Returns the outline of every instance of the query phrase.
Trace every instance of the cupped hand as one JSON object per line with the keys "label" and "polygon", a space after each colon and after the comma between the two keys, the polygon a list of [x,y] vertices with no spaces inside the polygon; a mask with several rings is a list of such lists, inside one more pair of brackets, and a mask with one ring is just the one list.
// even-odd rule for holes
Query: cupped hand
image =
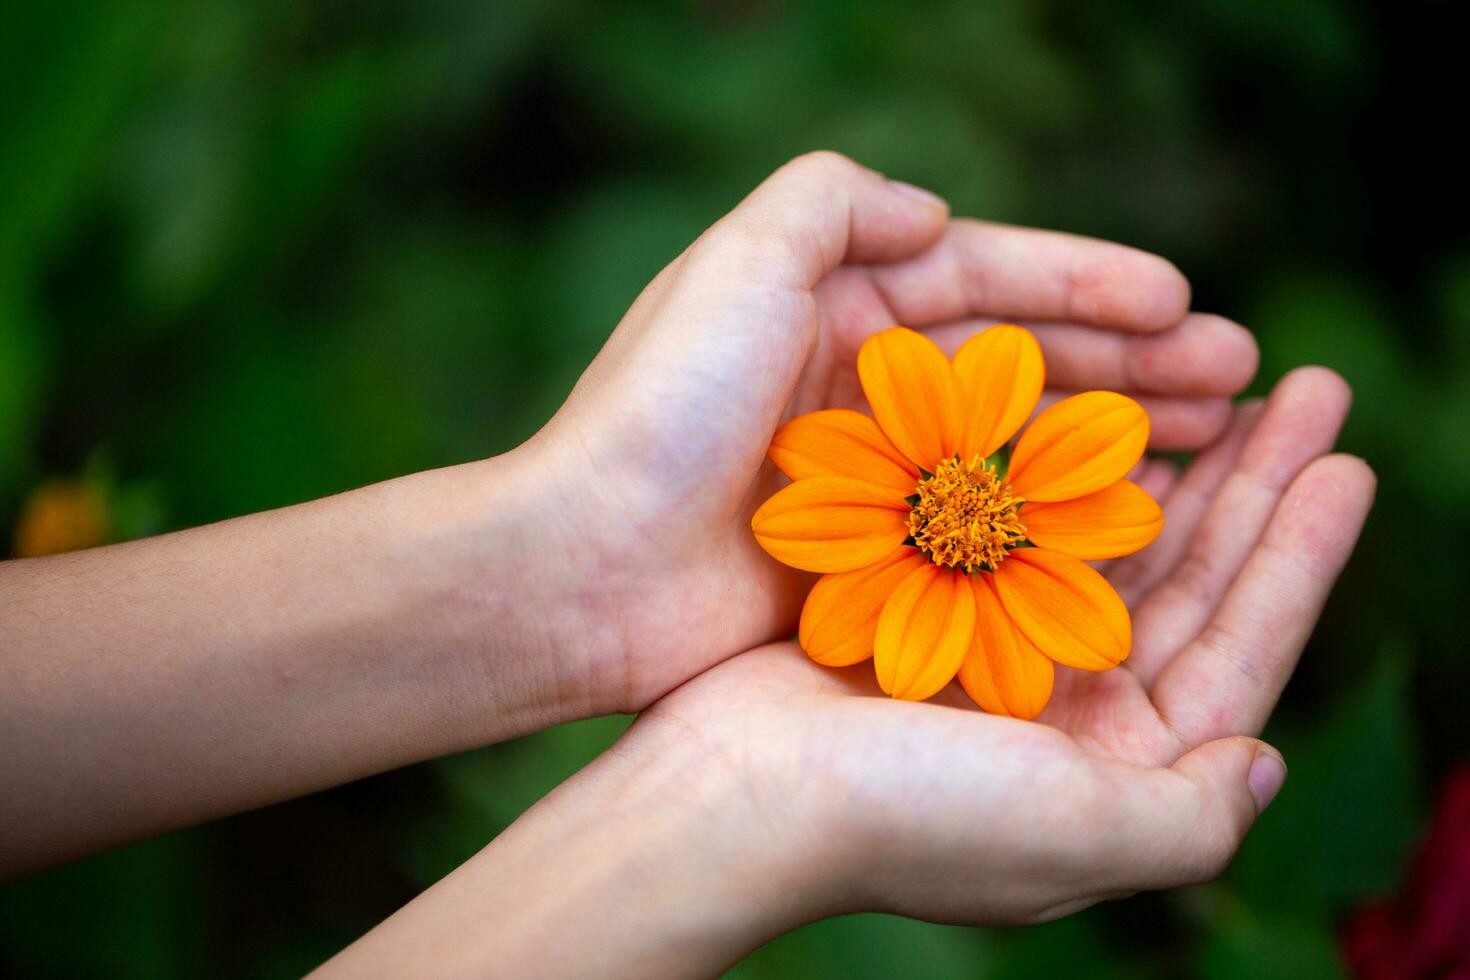
{"label": "cupped hand", "polygon": [[1167,530],[1151,548],[1105,569],[1134,609],[1135,645],[1132,659],[1104,674],[1061,669],[1055,696],[1036,723],[983,714],[953,685],[929,704],[890,700],[877,689],[870,664],[838,670],[815,665],[792,643],[773,644],[718,665],[649,708],[627,737],[630,743],[675,740],[698,747],[705,764],[737,784],[741,812],[722,823],[772,865],[804,868],[796,886],[801,917],[876,909],[945,921],[1010,924],[1055,918],[1107,897],[1204,880],[1219,873],[1287,775],[1279,754],[1255,739],[1293,669],[1372,502],[1375,478],[1361,459],[1328,453],[1349,403],[1346,385],[1325,369],[1305,369],[1286,376],[1266,402],[1241,405],[1224,433],[1177,479],[1165,468],[1148,473],[1164,502]]}
{"label": "cupped hand", "polygon": [[1132,393],[1150,411],[1154,448],[1194,449],[1213,441],[1229,422],[1229,397],[1248,384],[1257,362],[1250,334],[1222,318],[1188,313],[1189,286],[1172,264],[1130,248],[1069,235],[950,218],[943,201],[830,153],[814,153],[780,169],[661,272],[638,298],[556,417],[523,451],[536,467],[543,553],[566,571],[556,647],[568,653],[557,675],[587,687],[594,710],[634,710],[736,652],[791,634],[810,579],[770,560],[754,543],[749,516],[783,479],[764,458],[775,428],[794,415],[828,407],[865,408],[853,364],[865,337],[898,323],[924,330],[948,351],[996,321],[1023,322],[1039,336],[1048,362],[1050,398],[1074,389],[1111,388]]}
{"label": "cupped hand", "polygon": [[[1003,923],[1050,919],[1109,896],[1208,878],[1222,867],[1286,775],[1280,756],[1256,739],[1356,538],[1373,493],[1373,475],[1360,460],[1329,454],[1349,401],[1341,379],[1318,368],[1289,374],[1265,403],[1229,404],[1255,371],[1256,352],[1248,333],[1221,318],[1187,313],[1188,286],[1169,263],[1124,247],[1063,235],[950,219],[943,204],[828,153],[787,165],[664,270],[639,298],[556,418],[516,456],[536,506],[507,520],[492,545],[525,555],[522,577],[558,594],[535,639],[564,655],[539,664],[591,709],[643,711],[618,744],[515,823],[484,851],[343,955],[347,968],[395,972],[431,953],[442,968],[657,974],[708,974],[801,921],[857,910],[881,910],[952,922]],[[1164,504],[1165,530],[1149,548],[1104,568],[1133,611],[1133,654],[1120,668],[1093,675],[1061,669],[1050,704],[1036,722],[983,714],[954,685],[925,704],[888,699],[877,688],[871,666],[821,668],[789,641],[809,579],[778,564],[755,545],[749,518],[782,479],[764,459],[774,431],[787,417],[825,407],[864,408],[853,364],[862,339],[897,322],[922,330],[951,352],[977,330],[999,321],[1023,322],[1043,343],[1053,398],[1072,389],[1126,390],[1149,409],[1154,448],[1201,450],[1185,472],[1148,460],[1132,476]]]}

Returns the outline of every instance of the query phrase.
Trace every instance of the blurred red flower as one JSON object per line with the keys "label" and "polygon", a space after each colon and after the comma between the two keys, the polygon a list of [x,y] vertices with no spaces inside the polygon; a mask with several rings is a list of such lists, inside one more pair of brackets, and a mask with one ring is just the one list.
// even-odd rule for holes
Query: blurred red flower
{"label": "blurred red flower", "polygon": [[1399,894],[1388,901],[1361,908],[1346,921],[1342,935],[1343,950],[1354,975],[1365,980],[1470,980],[1470,766],[1452,773],[1439,801],[1429,834],[1421,847]]}

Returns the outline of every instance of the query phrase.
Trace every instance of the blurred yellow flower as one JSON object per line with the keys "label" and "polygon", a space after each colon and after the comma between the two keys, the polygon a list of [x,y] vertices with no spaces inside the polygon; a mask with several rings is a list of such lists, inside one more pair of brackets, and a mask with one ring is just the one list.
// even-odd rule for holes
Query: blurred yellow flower
{"label": "blurred yellow flower", "polygon": [[20,558],[44,556],[91,547],[105,543],[111,536],[111,524],[107,510],[105,496],[100,488],[90,482],[57,479],[46,482],[35,490],[22,508],[15,531],[14,554]]}

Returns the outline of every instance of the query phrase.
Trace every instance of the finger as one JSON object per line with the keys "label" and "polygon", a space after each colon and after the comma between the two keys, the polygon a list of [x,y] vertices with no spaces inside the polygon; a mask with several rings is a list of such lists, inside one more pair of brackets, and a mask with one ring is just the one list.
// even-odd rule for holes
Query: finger
{"label": "finger", "polygon": [[[1179,471],[1174,464],[1165,459],[1146,457],[1125,477],[1136,484],[1157,501],[1164,501],[1178,481]],[[1129,561],[1129,557],[1088,562],[1095,568],[1109,578],[1117,589],[1115,568]],[[1128,598],[1124,594],[1125,604]]]}
{"label": "finger", "polygon": [[[1149,419],[1149,448],[1159,451],[1193,450],[1214,442],[1229,424],[1231,409],[1230,400],[1223,398],[1179,398],[1131,394],[1144,409]],[[1049,390],[1042,395],[1037,412],[1077,392]]]}
{"label": "finger", "polygon": [[1292,483],[1261,539],[1206,630],[1167,665],[1154,684],[1153,699],[1162,717],[1190,745],[1230,733],[1254,733],[1261,729],[1289,678],[1314,627],[1327,596],[1352,551],[1372,503],[1376,482],[1370,467],[1355,456],[1331,455],[1313,462]]}
{"label": "finger", "polygon": [[[1215,442],[1230,424],[1232,406],[1227,398],[1179,398],[1131,394],[1149,415],[1150,433],[1148,447],[1156,451],[1194,451]],[[801,412],[813,410],[819,405],[865,411],[868,405],[855,377],[841,378],[831,383],[821,399],[796,407]],[[1038,412],[1077,392],[1049,390],[1042,395],[1037,408]]]}
{"label": "finger", "polygon": [[[1227,319],[1210,314],[1190,313],[1175,326],[1153,334],[1127,334],[1075,324],[1037,323],[1023,324],[1036,335],[1045,356],[1048,385],[1077,389],[1105,389],[1191,397],[1232,396],[1244,389],[1255,373],[1259,357],[1255,340],[1247,330]],[[992,320],[966,320],[933,326],[924,331],[950,355],[970,337],[994,324]]]}
{"label": "finger", "polygon": [[948,221],[948,207],[941,199],[910,185],[892,181],[834,152],[822,151],[802,155],[779,169],[702,236],[689,253],[693,264],[722,272],[746,283],[775,284],[809,289],[843,262],[888,262],[908,257],[929,247],[943,234]]}
{"label": "finger", "polygon": [[1000,319],[1056,320],[1138,332],[1161,331],[1181,321],[1188,309],[1190,286],[1178,269],[1162,258],[1123,245],[1067,234],[964,219],[953,221],[934,247],[905,261],[870,268],[871,278],[898,322],[915,328],[978,315]]}
{"label": "finger", "polygon": [[1167,491],[1152,494],[1162,505],[1165,521],[1163,530],[1157,539],[1140,553],[1118,560],[1110,566],[1108,577],[1130,608],[1173,568],[1183,555],[1211,500],[1235,465],[1245,444],[1265,405],[1264,401],[1254,400],[1236,406],[1232,419],[1225,433],[1193,459],[1184,473]]}
{"label": "finger", "polygon": [[1179,474],[1178,468],[1168,460],[1156,458],[1144,458],[1127,478],[1136,483],[1156,500],[1164,500],[1177,482]]}
{"label": "finger", "polygon": [[1062,387],[1089,388],[1096,387],[1192,397],[1236,395],[1250,383],[1258,366],[1259,352],[1252,334],[1240,325],[1214,314],[1191,313],[1175,326],[1154,334],[1134,335],[1107,332],[1073,324],[1036,324],[1031,327],[1046,354],[1049,382]]}
{"label": "finger", "polygon": [[1101,793],[1106,825],[1098,828],[1097,841],[1106,847],[1106,864],[1099,884],[1110,891],[1168,888],[1212,880],[1225,870],[1253,823],[1274,797],[1285,779],[1286,769],[1278,751],[1252,738],[1236,737],[1210,742],[1182,756],[1169,769],[1143,769],[1123,763],[1111,763],[1104,771]]}
{"label": "finger", "polygon": [[1227,476],[1191,538],[1180,561],[1141,602],[1134,612],[1135,642],[1129,660],[1131,668],[1147,687],[1169,659],[1200,634],[1258,541],[1287,486],[1310,461],[1330,450],[1347,412],[1352,395],[1343,379],[1325,368],[1301,368],[1285,376],[1271,395],[1261,418],[1243,446],[1236,468]]}

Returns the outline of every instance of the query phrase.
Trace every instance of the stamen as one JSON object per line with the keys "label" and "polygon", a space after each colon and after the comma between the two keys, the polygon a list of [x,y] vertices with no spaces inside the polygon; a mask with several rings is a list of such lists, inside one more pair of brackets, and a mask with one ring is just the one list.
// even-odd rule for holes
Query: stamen
{"label": "stamen", "polygon": [[908,522],[913,543],[937,564],[964,569],[968,573],[977,570],[993,571],[1006,557],[1009,550],[1025,541],[1026,532],[1017,512],[1023,502],[979,455],[966,462],[956,456],[940,463],[934,474],[919,483]]}

